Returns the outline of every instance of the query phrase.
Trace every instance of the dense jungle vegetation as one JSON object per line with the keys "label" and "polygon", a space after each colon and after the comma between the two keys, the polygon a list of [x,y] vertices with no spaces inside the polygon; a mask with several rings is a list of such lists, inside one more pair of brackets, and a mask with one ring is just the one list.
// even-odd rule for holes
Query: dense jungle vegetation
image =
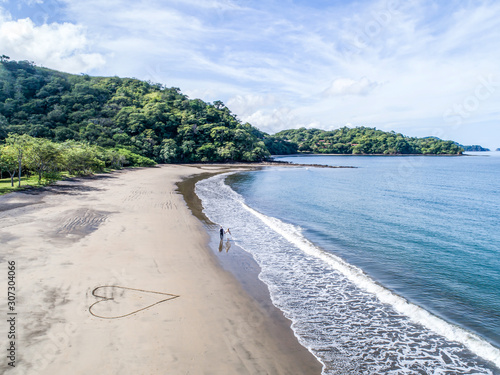
{"label": "dense jungle vegetation", "polygon": [[344,127],[339,129],[331,131],[326,131],[318,129],[307,129],[303,128],[297,129],[285,130],[275,134],[275,137],[291,142],[297,145],[299,152],[338,154],[434,154],[438,155],[447,154],[461,154],[463,150],[460,146],[451,141],[444,141],[434,137],[420,138],[408,137],[399,133],[391,132],[386,132],[372,128],[364,127],[350,128]]}
{"label": "dense jungle vegetation", "polygon": [[160,162],[228,161],[233,160],[258,161],[269,156],[262,133],[248,124],[241,124],[221,101],[210,104],[197,99],[190,100],[177,89],[129,78],[76,76],[38,67],[29,62],[2,61],[0,68],[0,139],[6,138],[9,133],[27,134],[33,137],[41,137],[58,142],[73,140],[86,142],[106,148],[122,148]]}

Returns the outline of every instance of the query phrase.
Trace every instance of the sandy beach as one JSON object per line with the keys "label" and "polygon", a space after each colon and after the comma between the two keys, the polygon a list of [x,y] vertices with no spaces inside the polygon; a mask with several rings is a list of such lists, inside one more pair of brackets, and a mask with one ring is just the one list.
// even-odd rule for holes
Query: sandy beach
{"label": "sandy beach", "polygon": [[[8,366],[8,360],[3,356],[0,367],[5,374],[135,374],[321,374],[321,365],[312,354],[299,344],[291,329],[289,321],[248,294],[234,275],[222,268],[216,254],[209,248],[210,238],[205,227],[191,212],[175,184],[188,176],[228,169],[223,166],[181,166],[177,165],[115,172],[90,178],[62,181],[50,187],[0,197],[0,232],[2,279],[7,287],[7,262],[15,261],[16,284],[15,327],[15,367]],[[8,322],[0,326],[3,353],[8,349]],[[3,320],[7,320],[6,302],[2,306]]]}

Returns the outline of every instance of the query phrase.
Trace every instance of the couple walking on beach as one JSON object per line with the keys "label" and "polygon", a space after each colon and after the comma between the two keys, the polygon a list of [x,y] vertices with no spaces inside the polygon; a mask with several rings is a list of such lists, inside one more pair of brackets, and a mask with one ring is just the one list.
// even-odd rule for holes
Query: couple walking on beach
{"label": "couple walking on beach", "polygon": [[[226,231],[225,232],[222,226],[220,226],[220,231],[219,229],[220,237],[219,252],[222,252],[223,248],[223,242],[224,234],[227,233],[232,236],[230,231],[228,227]],[[226,252],[229,252],[230,246],[231,248],[231,243],[229,239],[229,237],[226,242]]]}
{"label": "couple walking on beach", "polygon": [[229,233],[227,234],[231,235],[231,233],[228,227],[226,231],[225,232],[222,226],[220,226],[220,231],[219,229],[220,234],[220,238],[222,242],[225,233]]}

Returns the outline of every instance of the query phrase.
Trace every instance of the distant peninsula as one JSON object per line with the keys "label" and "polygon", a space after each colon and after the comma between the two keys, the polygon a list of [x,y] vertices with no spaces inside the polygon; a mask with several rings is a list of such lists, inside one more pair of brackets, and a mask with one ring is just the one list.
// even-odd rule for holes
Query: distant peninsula
{"label": "distant peninsula", "polygon": [[444,141],[433,137],[425,138],[408,137],[396,132],[386,132],[369,127],[343,128],[331,131],[304,128],[285,130],[273,135],[268,134],[247,123],[243,123],[220,101],[208,103],[198,99],[190,99],[177,88],[169,88],[162,85],[131,78],[107,77],[95,77],[69,74],[40,67],[29,61],[14,61],[4,55],[0,64],[0,146],[9,135],[25,135],[46,140],[54,143],[79,142],[104,150],[120,150],[121,155],[138,155],[158,163],[225,162],[239,161],[246,162],[257,162],[269,159],[273,155],[305,153],[356,154],[427,154],[432,155],[461,154],[464,149],[451,141]]}
{"label": "distant peninsula", "polygon": [[477,145],[462,145],[457,143],[458,146],[462,148],[465,152],[486,152],[491,150],[487,148],[485,148],[481,147],[483,146]]}
{"label": "distant peninsula", "polygon": [[372,154],[395,155],[413,154],[434,155],[461,155],[464,149],[452,141],[444,141],[435,137],[415,138],[417,137],[408,137],[396,132],[385,132],[374,128],[364,127],[360,127],[352,128],[344,127],[339,129],[328,131],[317,129],[307,129],[305,128],[286,130],[276,133],[274,137],[288,142],[297,146],[297,152],[327,154],[341,154],[368,155]]}

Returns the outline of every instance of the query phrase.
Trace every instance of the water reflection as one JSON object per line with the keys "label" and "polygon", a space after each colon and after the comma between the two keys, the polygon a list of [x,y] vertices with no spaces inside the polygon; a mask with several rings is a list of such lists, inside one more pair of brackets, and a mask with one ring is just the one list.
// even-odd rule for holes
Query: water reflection
{"label": "water reflection", "polygon": [[231,241],[232,240],[228,239],[226,241],[224,245],[224,240],[223,240],[222,238],[219,244],[219,252],[222,252],[225,247],[226,253],[228,253],[231,247]]}

